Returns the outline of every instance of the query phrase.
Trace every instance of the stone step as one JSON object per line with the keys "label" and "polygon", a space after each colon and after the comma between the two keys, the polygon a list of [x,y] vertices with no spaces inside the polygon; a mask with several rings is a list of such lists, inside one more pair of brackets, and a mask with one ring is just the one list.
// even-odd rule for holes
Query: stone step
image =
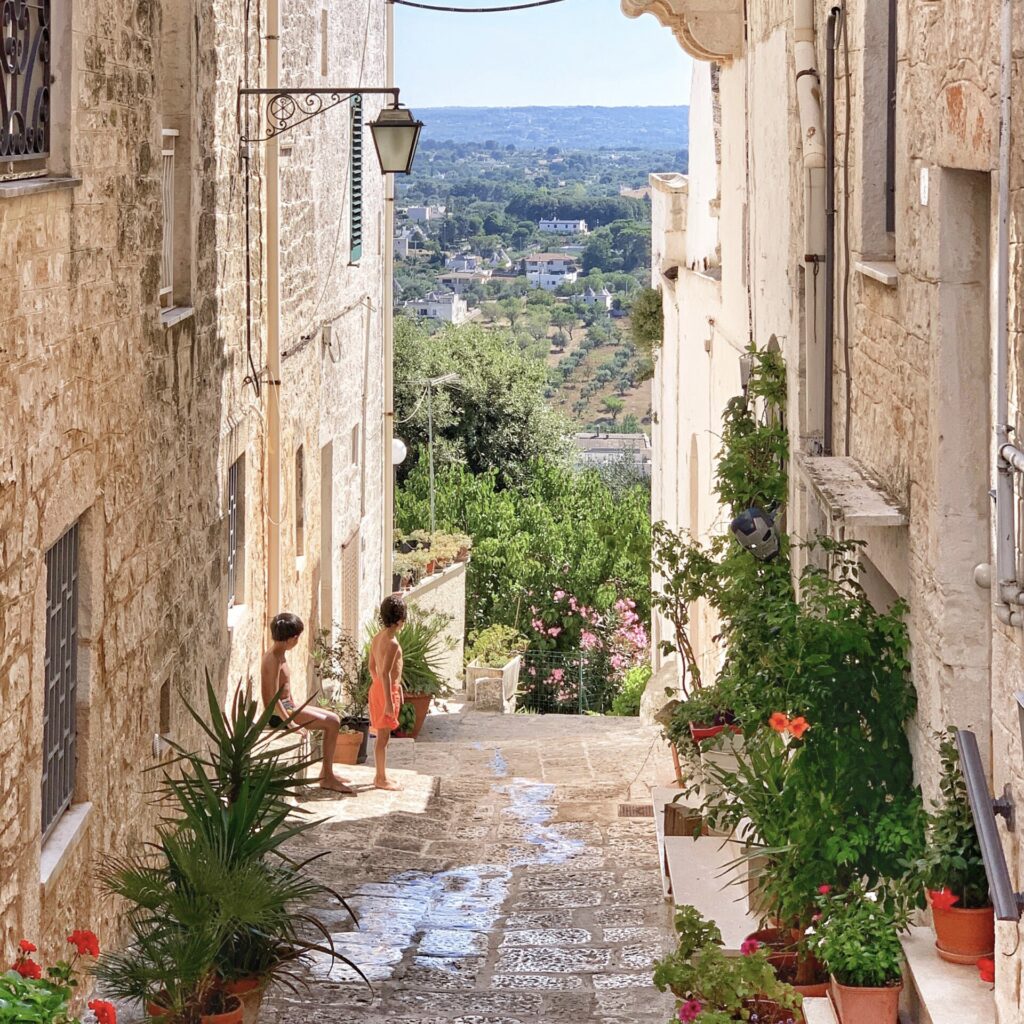
{"label": "stone step", "polygon": [[936,952],[934,932],[927,926],[917,926],[902,940],[907,964],[901,1004],[901,1024],[994,1024],[996,1017],[992,986],[981,981],[976,966],[951,964],[941,959]]}

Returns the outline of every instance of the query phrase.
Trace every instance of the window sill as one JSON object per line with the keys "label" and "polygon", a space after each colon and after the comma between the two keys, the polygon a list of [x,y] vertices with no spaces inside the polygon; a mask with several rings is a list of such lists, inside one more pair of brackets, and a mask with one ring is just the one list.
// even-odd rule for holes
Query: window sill
{"label": "window sill", "polygon": [[899,275],[895,261],[854,261],[854,268],[857,272],[888,287],[895,288],[898,283]]}
{"label": "window sill", "polygon": [[48,890],[55,882],[74,851],[80,844],[87,831],[93,805],[89,801],[72,805],[63,814],[55,827],[42,846],[40,860],[40,883],[44,900],[48,894]]}
{"label": "window sill", "polygon": [[227,624],[229,631],[236,629],[245,620],[248,610],[248,606],[244,604],[237,604],[229,608],[227,616]]}
{"label": "window sill", "polygon": [[295,568],[297,573],[300,574],[305,570],[307,560],[305,555],[300,555],[295,558]]}
{"label": "window sill", "polygon": [[21,197],[46,192],[72,189],[82,184],[82,178],[72,177],[46,176],[44,177],[0,181],[0,199]]}
{"label": "window sill", "polygon": [[161,324],[166,329],[174,326],[193,316],[194,314],[194,308],[190,306],[175,306],[161,311]]}

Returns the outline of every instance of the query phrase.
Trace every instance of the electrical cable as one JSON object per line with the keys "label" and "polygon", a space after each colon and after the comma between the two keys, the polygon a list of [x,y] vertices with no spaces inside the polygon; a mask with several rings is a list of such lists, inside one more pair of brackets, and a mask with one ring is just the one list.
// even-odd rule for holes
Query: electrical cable
{"label": "electrical cable", "polygon": [[386,0],[387,3],[433,12],[467,14],[484,14],[513,12],[542,7],[565,2],[567,0],[533,0],[519,4],[500,7],[472,8],[449,7],[424,3],[413,0]]}

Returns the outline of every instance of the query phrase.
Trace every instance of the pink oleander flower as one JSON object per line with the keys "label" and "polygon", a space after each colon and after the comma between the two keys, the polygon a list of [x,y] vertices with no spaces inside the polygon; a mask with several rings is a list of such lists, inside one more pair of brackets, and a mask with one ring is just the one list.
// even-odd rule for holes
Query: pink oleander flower
{"label": "pink oleander flower", "polygon": [[565,599],[566,595],[565,591],[561,590],[556,590],[553,595],[554,602],[561,603]]}
{"label": "pink oleander flower", "polygon": [[550,637],[555,638],[559,636],[563,630],[561,627],[552,627],[547,630],[547,633]]}
{"label": "pink oleander flower", "polygon": [[554,669],[551,673],[551,679],[556,682],[561,682],[564,678],[565,673],[563,669]]}
{"label": "pink oleander flower", "polygon": [[596,635],[587,631],[583,631],[581,634],[581,646],[585,649],[592,649],[598,647],[598,639]]}

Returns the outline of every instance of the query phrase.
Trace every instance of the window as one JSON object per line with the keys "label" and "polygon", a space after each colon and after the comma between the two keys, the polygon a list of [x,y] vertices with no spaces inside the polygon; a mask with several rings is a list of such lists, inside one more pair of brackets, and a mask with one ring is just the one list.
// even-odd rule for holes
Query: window
{"label": "window", "polygon": [[171,733],[171,682],[168,678],[161,686],[159,694],[159,733],[161,737],[166,738],[170,737]]}
{"label": "window", "polygon": [[333,557],[333,443],[329,442],[321,450],[320,560],[320,576],[321,586],[319,623],[322,629],[333,629],[333,598],[334,594],[333,581],[334,566]]}
{"label": "window", "polygon": [[23,0],[12,10],[6,10],[0,20],[0,53],[5,55],[0,67],[0,177],[27,177],[45,175],[50,153],[50,120],[52,107],[50,99],[52,31],[49,0]]}
{"label": "window", "polygon": [[351,438],[351,462],[353,466],[358,466],[360,459],[360,450],[359,446],[360,440],[360,428],[357,423],[352,429]]}
{"label": "window", "polygon": [[898,60],[897,37],[897,0],[888,0],[888,24],[886,150],[885,221],[885,230],[890,233],[895,232],[896,228],[895,199],[896,157],[896,142],[897,66]]}
{"label": "window", "polygon": [[45,839],[71,802],[74,790],[76,762],[76,720],[78,640],[78,585],[79,531],[75,523],[45,555],[46,567],[45,685],[42,793],[42,832]]}
{"label": "window", "polygon": [[296,556],[301,556],[305,553],[304,540],[304,503],[305,499],[304,480],[304,450],[302,444],[296,449],[295,460],[295,490]]}
{"label": "window", "polygon": [[360,556],[361,546],[360,533],[357,529],[343,548],[342,555],[342,626],[346,635],[355,638],[359,636],[359,624]]}
{"label": "window", "polygon": [[352,96],[351,105],[351,146],[350,169],[350,262],[356,262],[361,258],[363,237],[363,133],[362,96]]}
{"label": "window", "polygon": [[242,604],[244,600],[245,509],[245,458],[243,454],[230,466],[228,474],[227,516],[228,526],[228,566],[227,570],[228,608]]}
{"label": "window", "polygon": [[162,129],[161,166],[162,192],[162,219],[163,241],[161,256],[160,304],[165,309],[174,305],[174,231],[175,227],[174,204],[175,182],[175,144],[179,133],[172,129]]}

